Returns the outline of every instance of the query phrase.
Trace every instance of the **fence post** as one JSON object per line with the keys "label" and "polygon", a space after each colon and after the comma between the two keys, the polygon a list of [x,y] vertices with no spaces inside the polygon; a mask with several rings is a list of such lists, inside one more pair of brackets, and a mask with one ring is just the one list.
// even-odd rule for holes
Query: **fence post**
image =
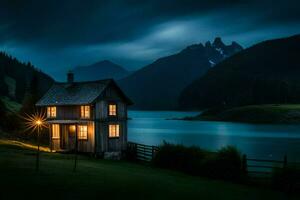
{"label": "fence post", "polygon": [[245,174],[247,174],[247,158],[246,154],[243,154],[242,159],[242,172]]}
{"label": "fence post", "polygon": [[138,144],[134,143],[134,153],[135,161],[137,161],[138,160],[137,155],[137,145]]}
{"label": "fence post", "polygon": [[283,168],[285,168],[287,167],[287,155],[286,154],[284,155]]}
{"label": "fence post", "polygon": [[144,157],[146,157],[146,146],[144,144],[143,148],[144,146]]}
{"label": "fence post", "polygon": [[152,146],[152,161],[154,157],[154,146]]}

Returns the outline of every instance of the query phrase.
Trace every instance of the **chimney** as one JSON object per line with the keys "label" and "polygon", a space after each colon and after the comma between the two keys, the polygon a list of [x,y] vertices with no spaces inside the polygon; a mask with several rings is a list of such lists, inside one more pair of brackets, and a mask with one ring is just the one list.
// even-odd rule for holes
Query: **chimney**
{"label": "chimney", "polygon": [[70,70],[67,74],[67,83],[72,84],[74,81],[74,73],[71,71]]}

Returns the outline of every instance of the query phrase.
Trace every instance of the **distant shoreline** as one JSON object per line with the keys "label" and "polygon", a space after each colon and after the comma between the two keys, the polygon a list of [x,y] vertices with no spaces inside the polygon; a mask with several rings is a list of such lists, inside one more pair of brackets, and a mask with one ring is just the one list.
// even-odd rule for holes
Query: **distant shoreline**
{"label": "distant shoreline", "polygon": [[214,121],[237,122],[243,123],[262,124],[300,124],[300,104],[268,104],[266,105],[253,105],[237,107],[229,108],[220,110],[214,109],[209,109],[195,116],[188,116],[181,118],[170,118],[166,120],[175,120],[198,121]]}

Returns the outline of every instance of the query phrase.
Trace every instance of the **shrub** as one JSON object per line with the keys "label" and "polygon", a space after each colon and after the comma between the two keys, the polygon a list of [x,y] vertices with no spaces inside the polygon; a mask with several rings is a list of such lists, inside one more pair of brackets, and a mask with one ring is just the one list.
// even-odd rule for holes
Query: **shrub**
{"label": "shrub", "polygon": [[198,147],[186,147],[182,145],[177,145],[165,143],[161,146],[159,151],[153,160],[154,165],[159,167],[173,169],[185,172],[194,175],[199,175],[209,177],[235,181],[240,180],[242,173],[241,167],[242,163],[241,155],[238,150],[234,147],[230,146],[223,148],[215,153],[203,150]]}
{"label": "shrub", "polygon": [[295,167],[289,166],[281,169],[277,169],[273,170],[272,179],[272,184],[274,188],[288,192],[294,192],[299,191],[300,177],[300,169]]}
{"label": "shrub", "polygon": [[240,152],[235,147],[231,146],[228,146],[221,149],[216,153],[215,158],[213,158],[211,162],[212,164],[211,169],[213,170],[213,174],[210,174],[210,175],[227,180],[239,180],[241,176],[242,172],[242,160]]}
{"label": "shrub", "polygon": [[137,155],[136,149],[134,145],[127,145],[126,152],[125,151],[126,155],[126,159],[130,161],[136,161],[136,155],[137,157],[136,153]]}
{"label": "shrub", "polygon": [[177,145],[171,144],[164,142],[164,144],[160,146],[160,149],[153,160],[154,165],[164,168],[174,169],[178,170],[183,171],[190,174],[199,174],[200,169],[202,160],[204,159],[207,152],[206,152],[198,147],[186,147],[182,145]]}
{"label": "shrub", "polygon": [[8,113],[6,116],[5,123],[4,121],[3,129],[7,131],[15,131],[20,129],[21,127],[21,123],[20,119],[16,114],[12,113]]}

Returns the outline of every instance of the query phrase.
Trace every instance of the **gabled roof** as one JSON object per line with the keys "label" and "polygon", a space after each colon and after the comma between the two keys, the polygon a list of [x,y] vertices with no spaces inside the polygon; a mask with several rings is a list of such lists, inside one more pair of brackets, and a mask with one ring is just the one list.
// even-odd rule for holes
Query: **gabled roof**
{"label": "gabled roof", "polygon": [[71,84],[69,83],[62,83],[56,82],[36,104],[36,106],[44,106],[73,105],[81,105],[90,104],[94,102],[105,90],[110,84],[114,84],[117,87],[128,104],[133,103],[126,96],[112,79],[108,79],[106,80],[93,81],[83,82],[75,82]]}

